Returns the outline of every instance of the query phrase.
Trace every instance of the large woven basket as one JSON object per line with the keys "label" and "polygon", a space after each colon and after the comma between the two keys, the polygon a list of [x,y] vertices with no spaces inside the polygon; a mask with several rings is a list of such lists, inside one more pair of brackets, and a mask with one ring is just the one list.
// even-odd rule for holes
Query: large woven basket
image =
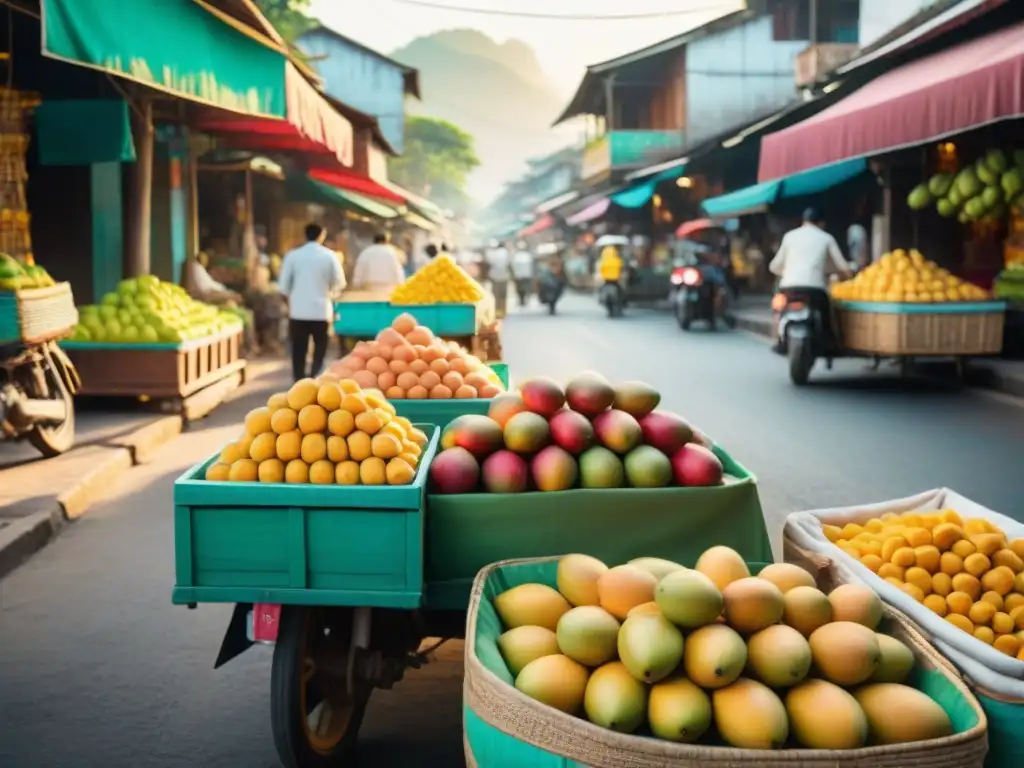
{"label": "large woven basket", "polygon": [[46,288],[20,290],[15,292],[4,292],[0,300],[0,341],[8,342],[20,340],[25,343],[40,343],[67,336],[79,321],[70,284],[63,282]]}
{"label": "large woven basket", "polygon": [[[938,673],[956,691],[977,718],[974,726],[952,736],[924,742],[840,751],[801,749],[766,751],[678,744],[656,739],[613,732],[530,699],[494,674],[480,660],[477,653],[478,617],[488,581],[504,567],[555,562],[557,558],[530,560],[509,560],[481,569],[474,584],[468,611],[465,655],[464,708],[489,726],[524,743],[590,768],[735,768],[769,766],[784,768],[982,768],[987,750],[987,720],[984,712],[955,670],[902,614],[885,605],[886,631],[912,647],[920,668]],[[474,756],[468,736],[465,743],[467,765],[494,768]]]}

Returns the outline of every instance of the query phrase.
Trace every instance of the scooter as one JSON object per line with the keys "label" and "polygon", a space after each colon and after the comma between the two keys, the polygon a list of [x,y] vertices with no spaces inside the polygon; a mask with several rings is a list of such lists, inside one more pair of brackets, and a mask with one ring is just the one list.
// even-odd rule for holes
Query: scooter
{"label": "scooter", "polygon": [[598,296],[598,300],[601,305],[605,307],[608,318],[622,317],[624,307],[623,290],[619,281],[605,281],[599,290]]}
{"label": "scooter", "polygon": [[556,306],[564,290],[564,283],[562,279],[554,273],[549,271],[542,274],[538,286],[538,299],[541,304],[547,305],[550,315],[556,314]]}
{"label": "scooter", "polygon": [[[710,330],[716,330],[717,317],[718,287],[712,282],[706,280],[699,266],[686,266],[674,268],[670,280],[675,289],[672,294],[672,300],[674,313],[680,328],[685,331],[689,331],[694,321],[707,321]],[[724,312],[723,317],[730,328],[735,327],[735,319],[730,312]]]}
{"label": "scooter", "polygon": [[0,347],[0,439],[16,440],[24,438],[45,457],[50,458],[64,453],[73,446],[75,439],[75,417],[73,396],[81,386],[80,378],[72,362],[54,340],[37,344],[11,344]]}

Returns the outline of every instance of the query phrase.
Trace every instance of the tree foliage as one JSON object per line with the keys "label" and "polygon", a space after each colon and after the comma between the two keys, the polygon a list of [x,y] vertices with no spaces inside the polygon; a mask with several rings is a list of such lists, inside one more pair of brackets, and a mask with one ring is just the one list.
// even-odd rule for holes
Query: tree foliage
{"label": "tree foliage", "polygon": [[316,26],[317,22],[306,13],[312,0],[253,0],[268,20],[288,43],[293,44],[301,34]]}
{"label": "tree foliage", "polygon": [[390,160],[389,177],[398,184],[417,194],[428,197],[436,203],[460,213],[468,212],[469,202],[465,189],[468,174],[481,163],[475,152],[473,137],[449,121],[411,115],[406,121],[404,155]]}

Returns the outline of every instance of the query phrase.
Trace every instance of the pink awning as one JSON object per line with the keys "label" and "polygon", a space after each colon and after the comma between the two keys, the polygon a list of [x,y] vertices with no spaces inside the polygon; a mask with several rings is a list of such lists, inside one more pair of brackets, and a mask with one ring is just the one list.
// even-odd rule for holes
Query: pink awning
{"label": "pink awning", "polygon": [[884,74],[816,116],[762,139],[759,173],[762,182],[842,160],[875,155],[886,151],[937,140],[975,127],[1024,115],[1024,22],[937,53]]}
{"label": "pink awning", "polygon": [[577,226],[603,216],[611,204],[610,198],[605,197],[588,206],[581,211],[567,218],[567,223],[571,226]]}
{"label": "pink awning", "polygon": [[687,221],[682,223],[675,232],[677,238],[684,239],[692,235],[715,226],[715,222],[706,218]]}
{"label": "pink awning", "polygon": [[523,237],[537,234],[549,228],[555,223],[553,218],[549,214],[544,214],[539,218],[527,227],[520,231],[519,236]]}
{"label": "pink awning", "polygon": [[287,121],[304,137],[329,149],[344,166],[352,168],[354,155],[353,127],[350,121],[336,111],[316,89],[308,82],[291,62],[285,64],[286,108]]}

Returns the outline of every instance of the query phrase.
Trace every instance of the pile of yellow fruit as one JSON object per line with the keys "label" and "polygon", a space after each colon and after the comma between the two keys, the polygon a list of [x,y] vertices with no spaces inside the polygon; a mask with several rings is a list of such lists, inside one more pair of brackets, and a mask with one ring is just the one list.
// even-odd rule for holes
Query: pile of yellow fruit
{"label": "pile of yellow fruit", "polygon": [[246,416],[244,432],[237,441],[225,447],[217,460],[205,472],[205,480],[274,483],[338,485],[407,485],[413,482],[422,451],[428,441],[427,436],[404,418],[396,415],[394,407],[378,391],[361,389],[355,381],[325,375],[316,380],[304,379],[294,384],[288,392],[275,394],[269,398],[267,406],[254,409]]}
{"label": "pile of yellow fruit", "polygon": [[484,292],[481,286],[460,267],[450,255],[440,255],[421,268],[403,284],[394,289],[391,295],[392,303],[402,305],[417,305],[441,303],[475,303],[484,299]]}
{"label": "pile of yellow fruit", "polygon": [[983,289],[958,278],[924,257],[919,251],[913,249],[908,252],[898,249],[884,255],[880,260],[861,271],[853,279],[835,284],[831,289],[832,299],[849,301],[928,303],[939,303],[989,300],[992,296]]}
{"label": "pile of yellow fruit", "polygon": [[962,519],[955,510],[942,510],[931,513],[888,514],[870,520],[861,525],[850,523],[842,527],[823,525],[824,535],[848,554],[950,623],[1006,654],[1024,660],[1024,537],[1008,541],[1006,534],[989,521],[977,518]]}

